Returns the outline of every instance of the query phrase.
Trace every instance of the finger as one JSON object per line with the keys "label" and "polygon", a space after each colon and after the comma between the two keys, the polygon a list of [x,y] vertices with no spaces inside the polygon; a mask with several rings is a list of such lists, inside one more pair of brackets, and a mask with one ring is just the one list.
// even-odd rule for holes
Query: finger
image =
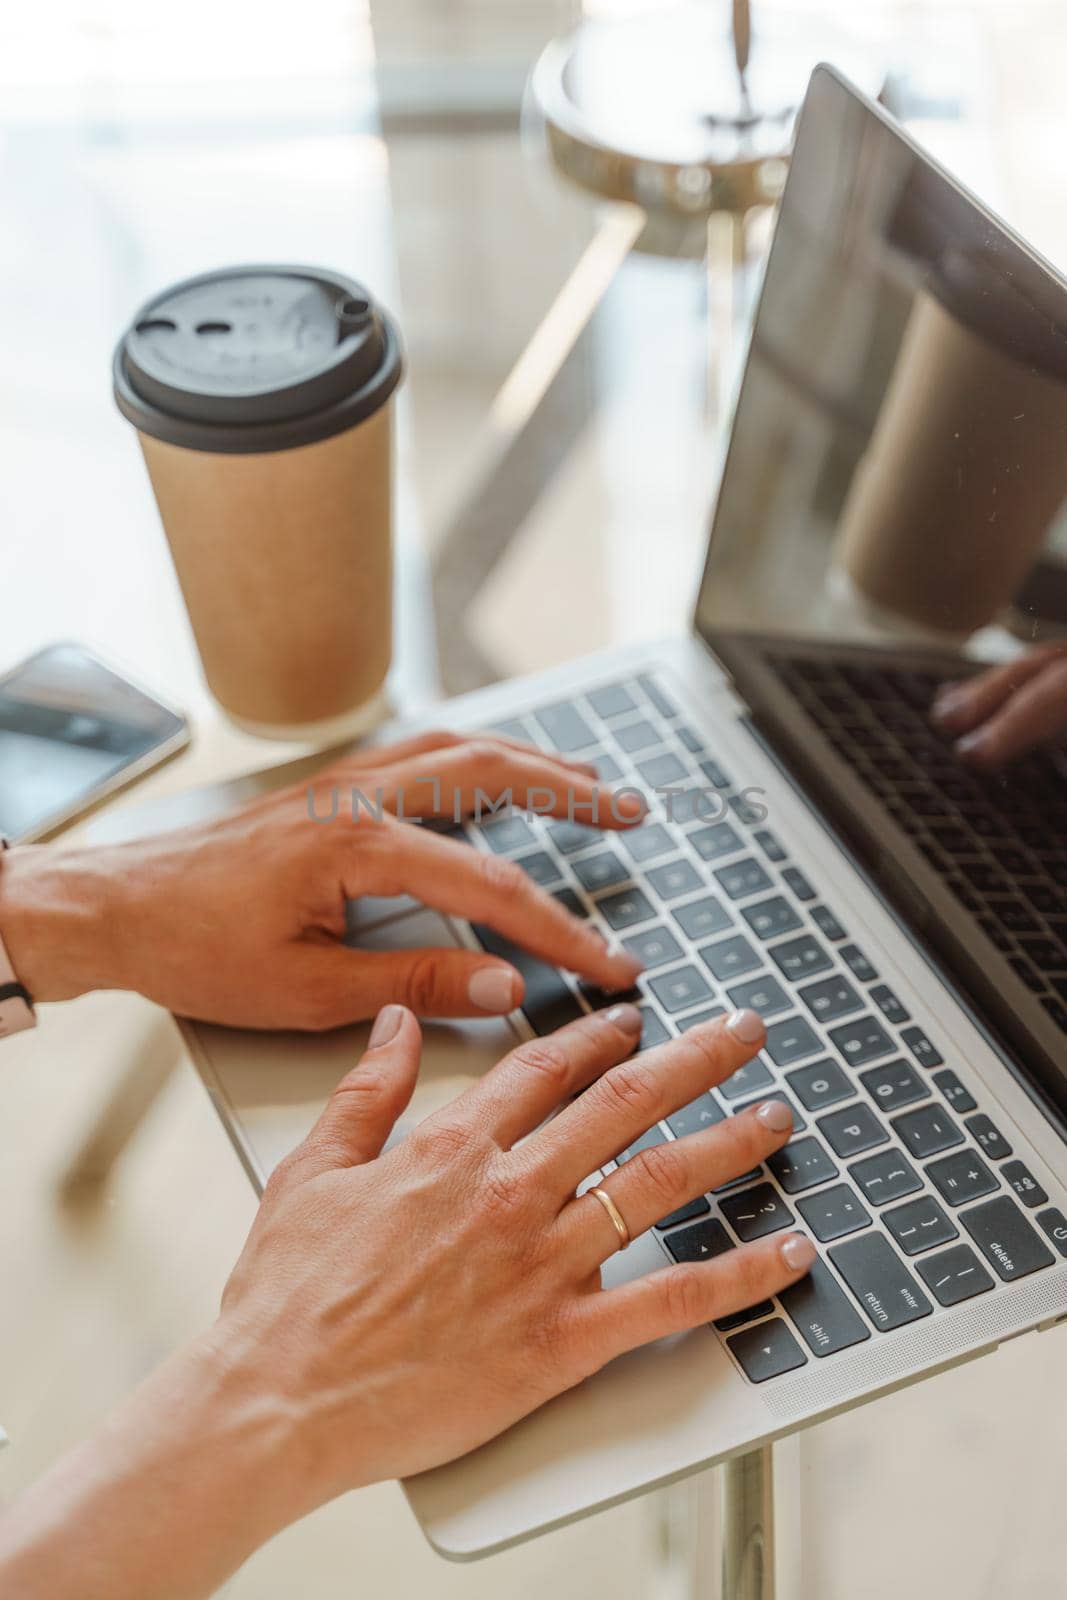
{"label": "finger", "polygon": [[456,1106],[484,1129],[504,1148],[509,1148],[543,1122],[560,1105],[632,1051],[640,1036],[644,1020],[636,1006],[625,1003],[591,1014],[547,1036],[525,1042],[505,1056],[491,1071],[459,1097]]}
{"label": "finger", "polygon": [[301,947],[293,967],[294,985],[308,1006],[304,1026],[316,1031],[340,1026],[370,1017],[392,1001],[406,1005],[419,1017],[471,1017],[509,1014],[522,1003],[525,985],[519,973],[507,961],[454,947],[428,947],[391,951],[356,950],[330,941],[309,941]]}
{"label": "finger", "polygon": [[774,1236],[730,1250],[712,1260],[669,1267],[589,1297],[577,1319],[598,1366],[650,1341],[714,1321],[769,1299],[807,1274],[816,1256],[815,1245],[801,1233]]}
{"label": "finger", "polygon": [[1044,670],[1053,651],[1059,651],[1060,646],[1036,650],[1025,656],[991,668],[965,680],[944,684],[936,695],[931,708],[931,719],[946,731],[958,735],[964,734],[988,720],[1021,687]]}
{"label": "finger", "polygon": [[542,1178],[563,1201],[587,1175],[614,1158],[669,1113],[689,1103],[709,1087],[723,1081],[753,1056],[766,1037],[762,1021],[753,1011],[737,1011],[729,1017],[698,1026],[666,1044],[647,1051],[604,1074],[585,1094],[532,1139],[529,1154],[538,1161]]}
{"label": "finger", "polygon": [[361,1059],[337,1086],[308,1136],[273,1173],[270,1186],[275,1190],[288,1189],[326,1171],[366,1164],[379,1155],[396,1121],[410,1101],[417,1079],[422,1043],[420,1027],[410,1012],[400,1005],[387,1005],[378,1015]]}
{"label": "finger", "polygon": [[347,836],[353,843],[351,876],[342,884],[348,899],[370,894],[391,897],[407,894],[440,911],[490,925],[508,939],[548,962],[576,972],[609,990],[630,988],[642,968],[640,962],[622,952],[610,952],[598,933],[568,912],[547,892],[536,885],[517,864],[503,857],[483,853],[453,839],[386,818],[384,825],[358,826]]}
{"label": "finger", "polygon": [[540,752],[486,740],[463,744],[396,763],[385,770],[368,801],[405,817],[460,819],[473,815],[481,819],[504,807],[559,818],[579,819],[606,829],[626,828],[643,819],[648,808],[636,792],[624,790],[615,794],[590,775]]}
{"label": "finger", "polygon": [[[772,1099],[714,1127],[642,1150],[600,1183],[626,1225],[630,1238],[635,1238],[688,1202],[752,1170],[788,1142],[793,1130],[793,1118],[788,1106]],[[595,1196],[586,1194],[568,1203],[559,1220],[560,1248],[574,1257],[583,1272],[600,1265],[619,1248],[619,1238],[608,1210]]]}
{"label": "finger", "polygon": [[986,771],[999,768],[1034,748],[1055,738],[1067,728],[1067,658],[1045,665],[1043,671],[1017,690],[1002,708],[980,727],[956,741],[955,750],[971,764]]}
{"label": "finger", "polygon": [[[390,744],[361,747],[326,770],[322,777],[338,772],[386,769],[416,756],[453,749],[471,743],[473,738],[481,742],[486,741],[505,749],[544,755],[536,745],[491,732],[474,734],[438,729],[414,735]],[[566,768],[574,768],[590,775],[596,774],[594,764],[553,751],[551,759]]]}

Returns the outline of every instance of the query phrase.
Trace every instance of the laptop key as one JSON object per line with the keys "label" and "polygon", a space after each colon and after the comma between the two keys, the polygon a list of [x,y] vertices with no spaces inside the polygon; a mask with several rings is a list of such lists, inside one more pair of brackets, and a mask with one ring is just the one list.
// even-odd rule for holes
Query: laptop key
{"label": "laptop key", "polygon": [[784,897],[775,896],[743,908],[741,914],[757,936],[766,941],[801,928],[801,920],[795,909]]}
{"label": "laptop key", "polygon": [[927,1169],[928,1177],[945,1200],[954,1207],[959,1207],[998,1189],[998,1180],[983,1160],[973,1151],[964,1149],[930,1163]]}
{"label": "laptop key", "polygon": [[728,866],[714,870],[714,876],[730,899],[737,900],[772,888],[772,882],[760,863],[755,858],[750,856]]}
{"label": "laptop key", "polygon": [[596,713],[604,720],[608,720],[636,709],[636,703],[629,691],[623,684],[611,684],[587,692],[586,697]]}
{"label": "laptop key", "polygon": [[908,1255],[915,1255],[948,1242],[958,1237],[958,1231],[948,1215],[932,1197],[926,1195],[883,1213],[882,1219],[898,1244]]}
{"label": "laptop key", "polygon": [[743,848],[742,841],[732,826],[727,822],[717,822],[693,830],[688,835],[688,841],[704,861],[711,861],[733,853]]}
{"label": "laptop key", "polygon": [[884,1151],[853,1164],[849,1169],[849,1174],[860,1187],[866,1199],[879,1208],[920,1189],[921,1181],[915,1169],[899,1150]]}
{"label": "laptop key", "polygon": [[529,855],[514,857],[515,863],[536,883],[543,886],[558,882],[562,875],[559,865],[546,851],[536,851]]}
{"label": "laptop key", "polygon": [[718,1085],[719,1093],[725,1098],[732,1101],[756,1094],[769,1087],[773,1087],[774,1079],[762,1060],[757,1057],[738,1069],[728,1078]]}
{"label": "laptop key", "polygon": [[687,768],[681,760],[671,752],[666,752],[637,764],[637,770],[644,784],[654,790],[664,789],[679,782],[687,777]]}
{"label": "laptop key", "polygon": [[679,715],[677,710],[656,679],[648,673],[639,674],[637,681],[647,697],[653,706],[661,716],[669,720]]}
{"label": "laptop key", "polygon": [[830,1258],[875,1328],[880,1331],[887,1332],[931,1314],[933,1307],[915,1279],[902,1264],[886,1238],[878,1232],[870,1231],[829,1249]]}
{"label": "laptop key", "polygon": [[870,1332],[824,1261],[816,1260],[807,1276],[780,1292],[780,1301],[814,1356],[823,1357],[870,1339]]}
{"label": "laptop key", "polygon": [[877,971],[862,951],[853,942],[841,947],[840,954],[845,963],[859,982],[868,983],[875,981],[878,976]]}
{"label": "laptop key", "polygon": [[767,1028],[766,1051],[776,1066],[785,1067],[800,1061],[822,1049],[820,1041],[810,1025],[801,1017],[795,1016],[772,1024]]}
{"label": "laptop key", "polygon": [[559,903],[572,915],[581,918],[589,917],[590,913],[588,909],[572,889],[565,887],[552,891],[552,897]]}
{"label": "laptop key", "polygon": [[698,953],[712,974],[721,982],[726,982],[762,967],[762,958],[742,935],[736,935],[725,940],[701,947]]}
{"label": "laptop key", "polygon": [[808,933],[797,938],[785,941],[770,948],[769,954],[784,976],[796,983],[831,968],[832,962],[828,954],[816,938]]}
{"label": "laptop key", "polygon": [[989,1117],[981,1113],[966,1119],[964,1125],[986,1155],[993,1161],[1000,1161],[1012,1156],[1012,1147]]}
{"label": "laptop key", "polygon": [[793,1002],[776,979],[765,974],[734,985],[727,990],[728,997],[733,1006],[739,1009],[752,1009],[765,1019],[775,1016],[790,1009]]}
{"label": "laptop key", "polygon": [[731,788],[732,780],[719,763],[710,756],[699,763],[702,774],[706,777],[710,785],[716,789],[723,790]]}
{"label": "laptop key", "polygon": [[653,1048],[667,1041],[671,1036],[668,1030],[656,1012],[650,1007],[646,1005],[638,1008],[641,1014],[643,1024],[641,1037],[638,1047],[639,1051]]}
{"label": "laptop key", "polygon": [[902,1058],[887,1064],[870,1069],[860,1074],[860,1080],[867,1092],[884,1111],[895,1111],[928,1097],[930,1091],[911,1065]]}
{"label": "laptop key", "polygon": [[837,975],[807,985],[799,990],[800,996],[806,1006],[819,1021],[832,1021],[864,1009],[865,1001],[844,977]]}
{"label": "laptop key", "polygon": [[964,1142],[964,1136],[951,1117],[937,1105],[928,1105],[902,1114],[892,1119],[892,1127],[911,1154],[921,1160],[925,1159]]}
{"label": "laptop key", "polygon": [[895,1024],[901,1024],[910,1021],[910,1014],[896,995],[887,985],[880,984],[873,987],[869,992],[871,998],[889,1021]]}
{"label": "laptop key", "polygon": [[1048,1196],[1036,1179],[1023,1162],[1016,1160],[1007,1163],[1001,1170],[1001,1175],[1025,1206],[1032,1208],[1047,1203]]}
{"label": "laptop key", "polygon": [[845,931],[836,917],[827,907],[821,905],[812,908],[811,915],[816,924],[827,939],[834,943],[844,940],[847,936]]}
{"label": "laptop key", "polygon": [[752,1383],[761,1383],[805,1365],[807,1360],[800,1346],[781,1318],[773,1318],[741,1331],[727,1339],[727,1345]]}
{"label": "laptop key", "polygon": [[580,750],[595,742],[595,737],[589,725],[579,711],[572,705],[566,702],[541,708],[533,714],[553,747],[565,753]]}
{"label": "laptop key", "polygon": [[902,1030],[901,1036],[920,1066],[931,1068],[943,1065],[944,1059],[921,1029],[915,1025]]}
{"label": "laptop key", "polygon": [[836,1049],[851,1066],[858,1067],[889,1053],[895,1048],[893,1042],[876,1018],[868,1016],[829,1030],[829,1036]]}
{"label": "laptop key", "polygon": [[703,755],[704,751],[703,741],[692,728],[686,725],[680,725],[675,731],[678,738],[689,753],[696,755]]}
{"label": "laptop key", "polygon": [[695,941],[720,933],[733,925],[732,918],[722,903],[713,896],[681,906],[672,908],[671,915],[687,937]]}
{"label": "laptop key", "polygon": [[583,887],[594,893],[628,880],[630,874],[629,869],[612,850],[606,850],[596,855],[582,858],[573,863],[573,870]]}
{"label": "laptop key", "polygon": [[472,929],[482,946],[491,954],[502,957],[519,971],[525,981],[525,993],[521,1008],[536,1033],[547,1034],[585,1014],[577,998],[557,968],[548,965],[486,925],[472,924]]}
{"label": "laptop key", "polygon": [[839,1176],[839,1170],[817,1139],[810,1135],[791,1142],[768,1158],[767,1164],[781,1187],[789,1194],[801,1193]]}
{"label": "laptop key", "polygon": [[662,901],[669,902],[704,887],[704,882],[691,863],[683,858],[679,860],[648,869],[645,877]]}
{"label": "laptop key", "polygon": [[888,1132],[868,1105],[860,1103],[839,1111],[832,1112],[817,1119],[817,1126],[836,1154],[847,1160],[853,1156],[887,1142],[889,1138]]}
{"label": "laptop key", "polygon": [[802,902],[806,902],[815,898],[815,890],[806,876],[800,869],[792,866],[782,868],[782,877],[790,891]]}
{"label": "laptop key", "polygon": [[842,1100],[851,1098],[855,1092],[854,1086],[837,1063],[827,1057],[810,1065],[797,1069],[786,1075],[786,1082],[806,1109],[813,1111],[821,1110]]}
{"label": "laptop key", "polygon": [[951,1108],[961,1113],[976,1110],[976,1103],[973,1097],[956,1075],[950,1068],[934,1074],[933,1082],[940,1091]]}
{"label": "laptop key", "polygon": [[754,1187],[724,1198],[719,1203],[719,1208],[742,1242],[748,1242],[784,1228],[792,1226],[795,1220],[793,1214],[777,1192],[770,1184],[764,1182]]}
{"label": "laptop key", "polygon": [[615,726],[612,730],[615,740],[625,753],[633,754],[660,744],[663,736],[651,723],[643,718],[630,723]]}
{"label": "laptop key", "polygon": [[1055,1245],[1061,1256],[1067,1257],[1067,1220],[1062,1211],[1054,1207],[1038,1214],[1037,1221],[1046,1234]]}
{"label": "laptop key", "polygon": [[646,970],[652,970],[682,957],[682,948],[669,930],[661,925],[657,925],[625,938],[621,941],[623,949],[641,961]]}
{"label": "laptop key", "polygon": [[667,1138],[658,1124],[640,1136],[614,1158],[620,1166],[644,1151],[667,1142]]}
{"label": "laptop key", "polygon": [[820,1242],[828,1242],[857,1231],[871,1222],[871,1216],[849,1183],[841,1183],[812,1196],[800,1199],[796,1204],[804,1221]]}
{"label": "laptop key", "polygon": [[674,850],[676,846],[667,831],[661,824],[647,822],[635,828],[628,830],[621,834],[621,841],[633,860],[639,862],[653,860]]}
{"label": "laptop key", "polygon": [[669,1235],[663,1242],[676,1262],[690,1262],[713,1259],[735,1247],[722,1222],[715,1218],[708,1219]]}
{"label": "laptop key", "polygon": [[649,987],[665,1011],[670,1014],[687,1009],[711,997],[712,991],[695,966],[687,965],[662,975],[652,977],[649,981]]}
{"label": "laptop key", "polygon": [[755,832],[754,837],[771,862],[780,863],[787,859],[786,851],[777,838],[770,830],[762,829]]}
{"label": "laptop key", "polygon": [[679,1110],[671,1114],[666,1120],[673,1133],[679,1138],[715,1125],[725,1120],[725,1113],[712,1093],[706,1092]]}
{"label": "laptop key", "polygon": [[508,853],[536,842],[534,833],[525,820],[518,814],[489,819],[481,823],[479,830],[484,840],[495,853]]}
{"label": "laptop key", "polygon": [[604,896],[597,903],[596,909],[613,930],[618,931],[637,925],[651,919],[655,915],[652,905],[640,889],[631,888],[626,890]]}
{"label": "laptop key", "polygon": [[1004,1196],[983,1202],[959,1215],[962,1224],[999,1277],[1005,1281],[1013,1281],[1053,1264],[1055,1259],[1013,1200]]}
{"label": "laptop key", "polygon": [[[566,856],[602,843],[603,835],[599,830],[576,823],[564,821],[550,823],[547,831],[550,839],[555,848]],[[645,830],[638,828],[635,832],[639,834]]]}
{"label": "laptop key", "polygon": [[917,1272],[942,1306],[955,1305],[994,1288],[994,1280],[968,1245],[961,1243],[917,1263]]}

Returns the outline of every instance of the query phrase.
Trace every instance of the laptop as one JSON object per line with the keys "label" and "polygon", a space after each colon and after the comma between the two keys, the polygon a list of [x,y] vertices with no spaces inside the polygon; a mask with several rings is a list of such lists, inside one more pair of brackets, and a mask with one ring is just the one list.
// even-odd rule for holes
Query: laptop
{"label": "laptop", "polygon": [[[775,1300],[627,1356],[471,1455],[406,1483],[412,1508],[434,1547],[451,1558],[477,1557],[760,1445],[1067,1317],[1067,755],[1051,743],[995,778],[968,769],[928,715],[938,685],[1057,635],[1067,501],[1067,285],[829,67],[820,67],[809,87],[759,303],[690,637],[601,655],[451,702],[433,721],[502,732],[596,762],[605,782],[637,785],[653,802],[648,821],[626,836],[512,813],[464,826],[471,847],[512,857],[569,907],[641,956],[645,1048],[729,1007],[752,1006],[767,1020],[767,1047],[730,1080],[645,1135],[661,1141],[773,1092],[789,1099],[797,1132],[767,1165],[665,1220],[608,1263],[607,1282],[715,1254],[787,1225],[807,1231],[821,1252],[810,1276]],[[201,1068],[258,1183],[302,1127],[353,1058],[358,1029],[310,1040],[195,1026],[187,1030]],[[378,947],[450,941],[507,955],[526,976],[525,1010],[510,1020],[429,1028],[422,1110],[523,1035],[548,1032],[604,999],[485,930],[400,901],[354,906],[352,939]]]}

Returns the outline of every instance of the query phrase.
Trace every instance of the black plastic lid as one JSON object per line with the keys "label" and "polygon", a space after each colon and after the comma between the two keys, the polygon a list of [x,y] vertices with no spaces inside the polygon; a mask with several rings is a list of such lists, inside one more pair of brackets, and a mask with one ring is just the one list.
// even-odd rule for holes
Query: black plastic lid
{"label": "black plastic lid", "polygon": [[310,444],[344,431],[378,411],[397,387],[403,366],[396,327],[363,286],[339,274],[316,268],[251,264],[207,273],[171,286],[142,306],[116,348],[113,364],[114,395],[120,410],[142,433],[185,448],[216,453],[259,453]]}

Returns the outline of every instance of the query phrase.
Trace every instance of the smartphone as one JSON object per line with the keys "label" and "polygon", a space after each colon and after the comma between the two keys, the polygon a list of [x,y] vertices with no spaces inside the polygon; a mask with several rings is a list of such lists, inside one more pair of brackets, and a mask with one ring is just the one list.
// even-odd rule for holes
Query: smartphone
{"label": "smartphone", "polygon": [[185,717],[118,674],[84,648],[71,642],[45,648],[0,678],[0,831],[14,843],[41,839],[94,807],[98,802],[169,759],[189,743],[189,728]]}

